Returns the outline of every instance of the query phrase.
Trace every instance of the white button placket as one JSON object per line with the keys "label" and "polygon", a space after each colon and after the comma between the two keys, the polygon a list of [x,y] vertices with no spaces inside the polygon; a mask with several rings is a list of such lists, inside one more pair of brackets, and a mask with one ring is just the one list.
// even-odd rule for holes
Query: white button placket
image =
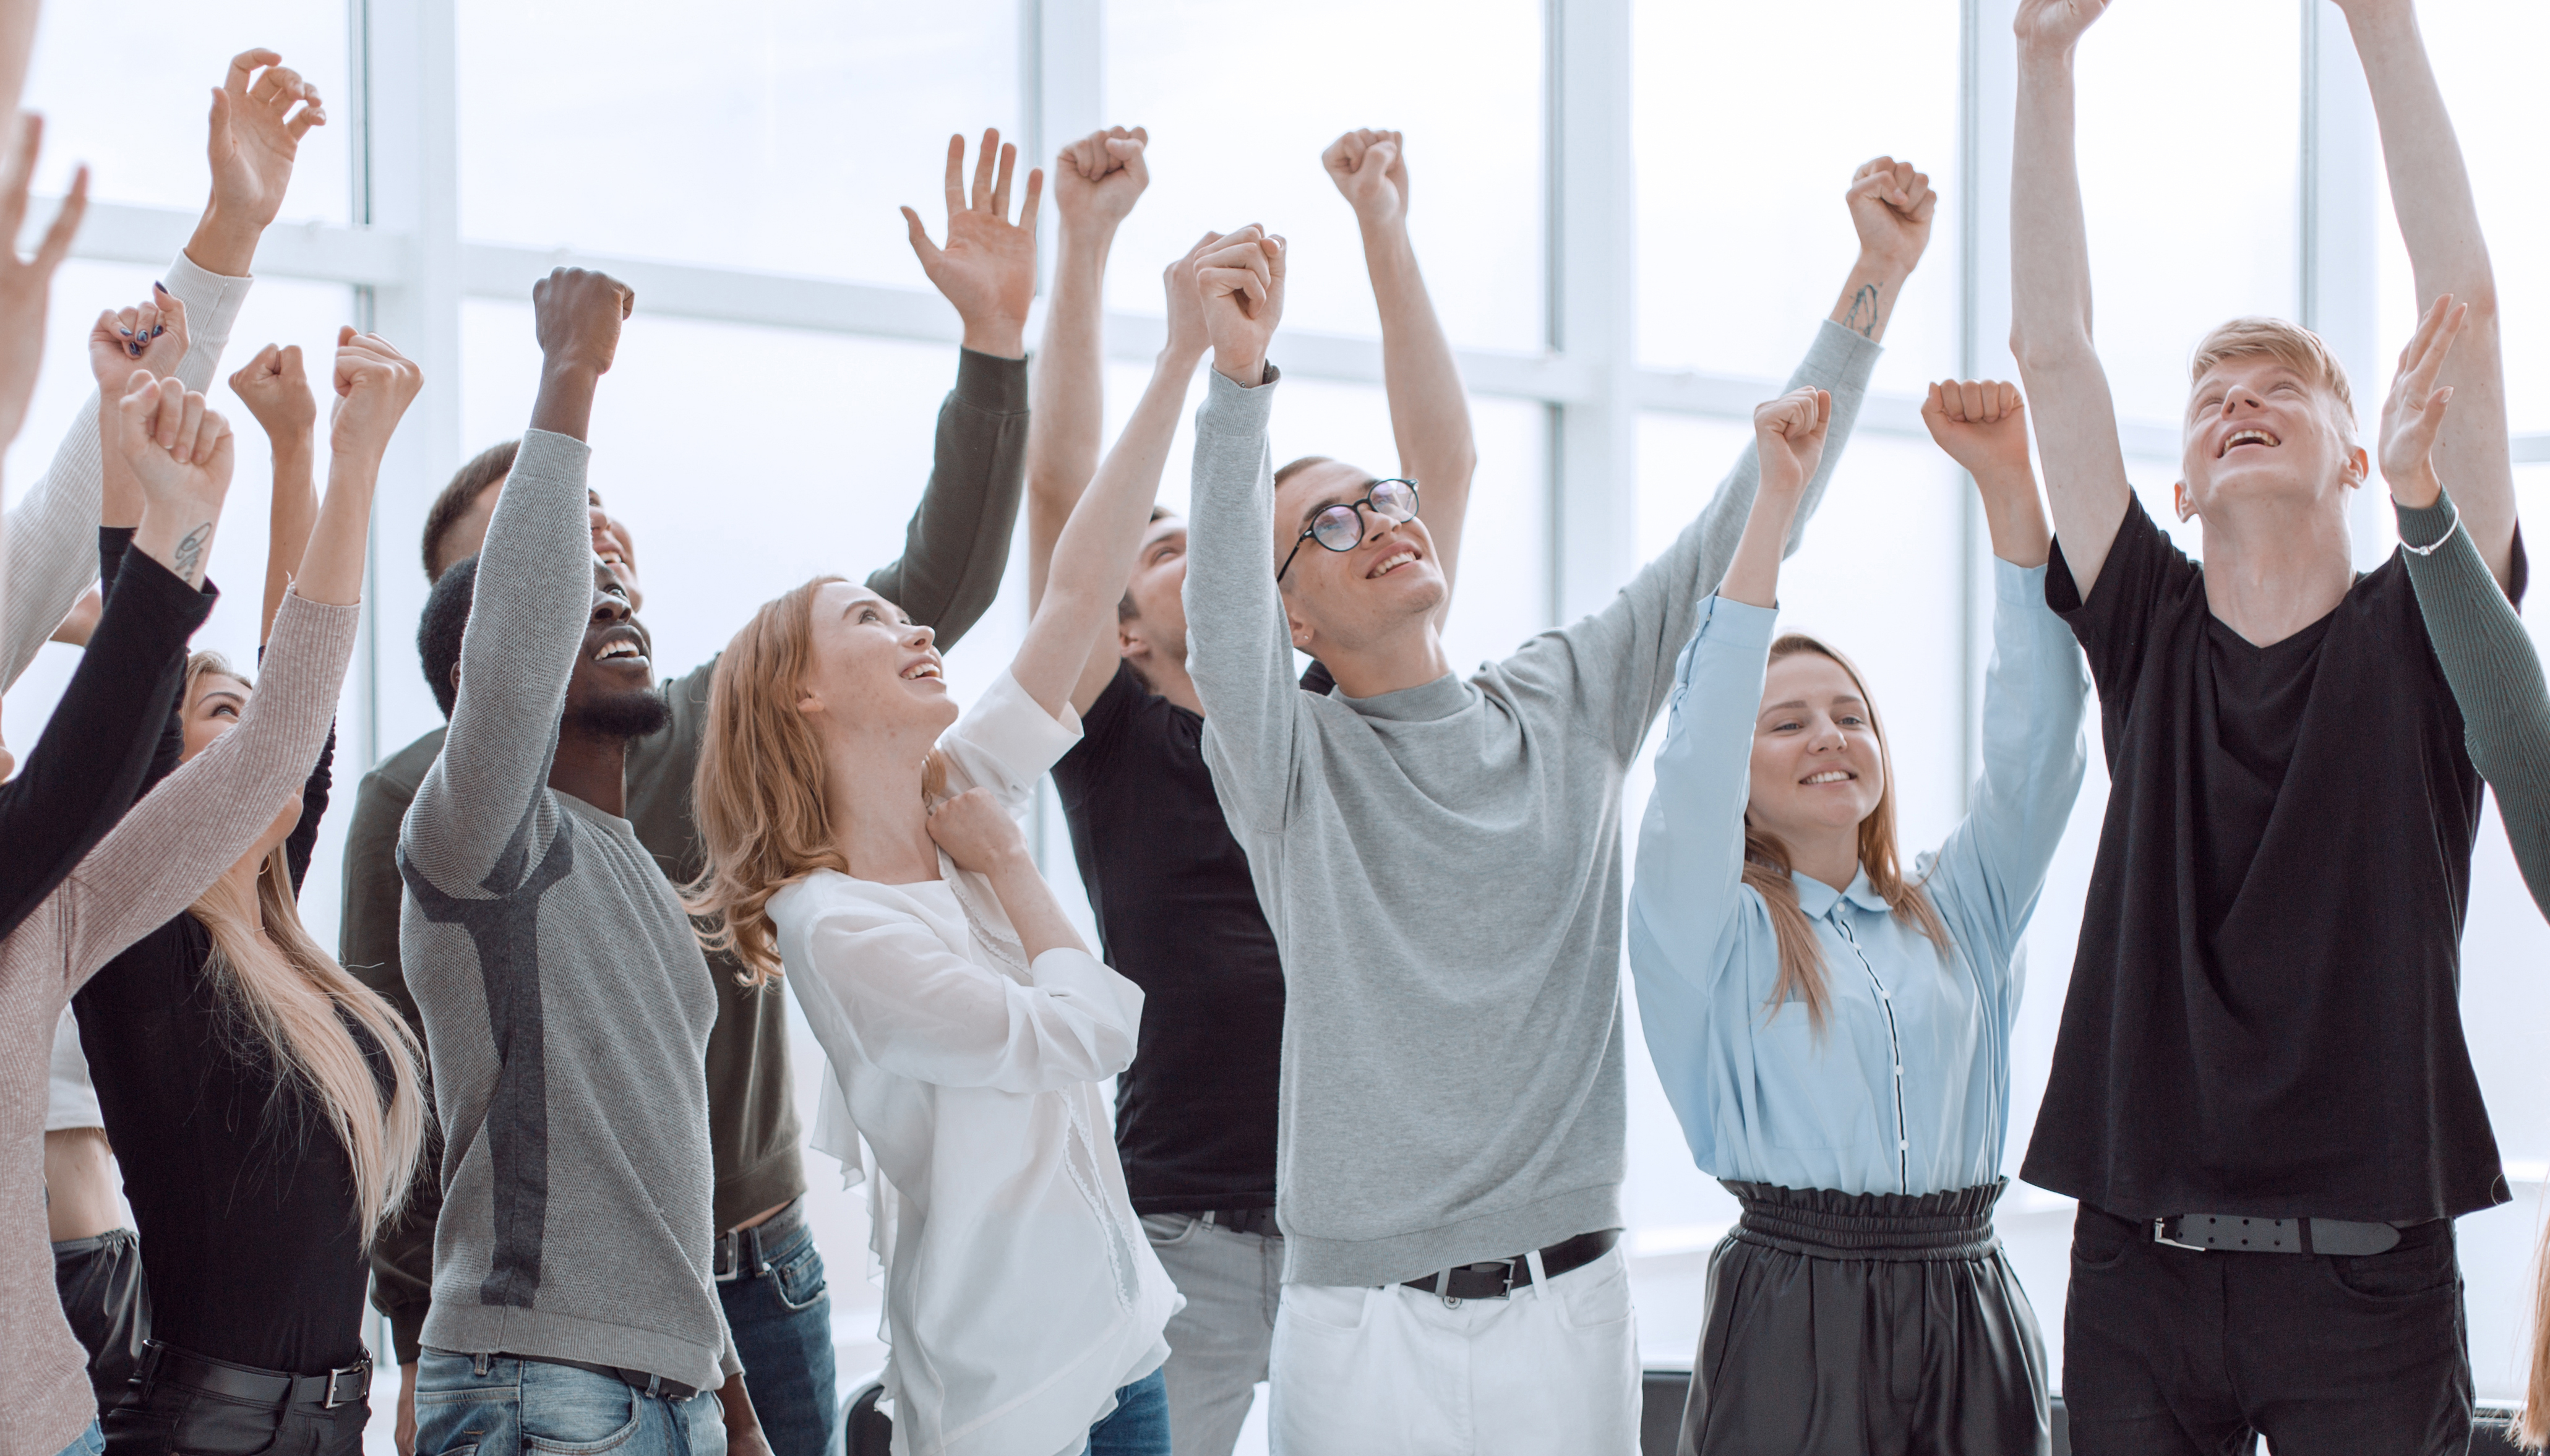
{"label": "white button placket", "polygon": [[1904,1109],[1903,1068],[1899,1033],[1890,993],[1879,978],[1850,925],[1846,912],[1848,900],[1836,901],[1829,919],[1841,937],[1850,947],[1879,1001],[1886,1022],[1890,1046],[1899,1158],[1899,1191],[1909,1194],[1909,1135]]}

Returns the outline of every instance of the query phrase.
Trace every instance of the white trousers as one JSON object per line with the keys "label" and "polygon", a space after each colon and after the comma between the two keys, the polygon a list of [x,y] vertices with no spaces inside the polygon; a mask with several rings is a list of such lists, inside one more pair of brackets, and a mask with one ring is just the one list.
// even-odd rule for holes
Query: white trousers
{"label": "white trousers", "polygon": [[1450,1301],[1413,1289],[1286,1285],[1277,1314],[1271,1359],[1271,1444],[1273,1456],[1638,1456],[1640,1378],[1633,1310],[1622,1252],[1617,1247],[1592,1263],[1500,1300]]}

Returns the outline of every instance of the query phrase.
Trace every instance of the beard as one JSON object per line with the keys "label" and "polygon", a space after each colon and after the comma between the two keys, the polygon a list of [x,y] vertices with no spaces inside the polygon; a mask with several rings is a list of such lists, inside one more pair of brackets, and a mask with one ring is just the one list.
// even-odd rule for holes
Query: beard
{"label": "beard", "polygon": [[663,730],[670,724],[671,710],[663,696],[654,689],[629,689],[591,695],[568,706],[565,723],[569,728],[600,737],[626,739],[641,738]]}

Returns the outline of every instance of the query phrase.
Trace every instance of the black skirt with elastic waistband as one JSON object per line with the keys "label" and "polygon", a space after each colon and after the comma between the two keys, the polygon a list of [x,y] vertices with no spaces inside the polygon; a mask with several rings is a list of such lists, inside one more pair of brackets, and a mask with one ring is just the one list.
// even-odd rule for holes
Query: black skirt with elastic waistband
{"label": "black skirt with elastic waistband", "polygon": [[1991,1217],[2005,1183],[1913,1196],[1793,1189],[1731,1181],[1724,1184],[1742,1204],[1742,1218],[1712,1256],[1705,1327],[1678,1445],[1684,1456],[1779,1451],[1820,1456],[1883,1450],[1955,1456],[2041,1456],[2050,1449],[2046,1358],[2034,1313],[2000,1246]]}

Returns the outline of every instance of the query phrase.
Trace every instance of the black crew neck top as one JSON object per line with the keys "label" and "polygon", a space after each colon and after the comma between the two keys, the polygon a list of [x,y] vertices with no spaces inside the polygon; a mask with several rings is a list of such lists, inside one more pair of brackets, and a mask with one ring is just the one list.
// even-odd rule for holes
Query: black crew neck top
{"label": "black crew neck top", "polygon": [[[314,1375],[362,1358],[360,1328],[368,1275],[349,1159],[313,1100],[279,1079],[271,1056],[237,1006],[220,995],[208,969],[211,934],[190,912],[160,924],[102,968],[73,998],[83,1047],[140,1234],[154,1338],[199,1355],[265,1370]],[[304,789],[301,818],[284,846],[296,892],[307,870],[331,785],[333,733]],[[388,1053],[348,1019],[347,1026],[372,1063],[381,1096],[391,1087]],[[174,751],[164,749],[158,769],[173,767]]]}
{"label": "black crew neck top", "polygon": [[[2482,793],[2456,710],[2400,555],[2361,577],[2328,616],[2278,643],[2252,645],[2210,614],[2200,565],[2178,550],[2135,502],[2084,603],[2056,542],[2045,591],[2082,642],[2099,691],[2110,791],[2048,1086],[2021,1173],[2025,1180],[2134,1218],[2197,1213],[2406,1221],[2461,1214],[2509,1198],[2460,1021],[2457,961]],[[2525,574],[2517,538],[2515,598]]]}
{"label": "black crew neck top", "polygon": [[1123,666],[1083,719],[1083,738],[1052,769],[1109,965],[1144,990],[1145,998],[1134,1060],[1119,1079],[1117,1125],[1120,1156],[1136,1213],[1164,1213],[1274,1207],[1278,1084],[1284,989],[1276,943],[1256,896],[1246,856],[1226,825],[1200,746],[1203,718],[1149,692],[1129,666]]}

